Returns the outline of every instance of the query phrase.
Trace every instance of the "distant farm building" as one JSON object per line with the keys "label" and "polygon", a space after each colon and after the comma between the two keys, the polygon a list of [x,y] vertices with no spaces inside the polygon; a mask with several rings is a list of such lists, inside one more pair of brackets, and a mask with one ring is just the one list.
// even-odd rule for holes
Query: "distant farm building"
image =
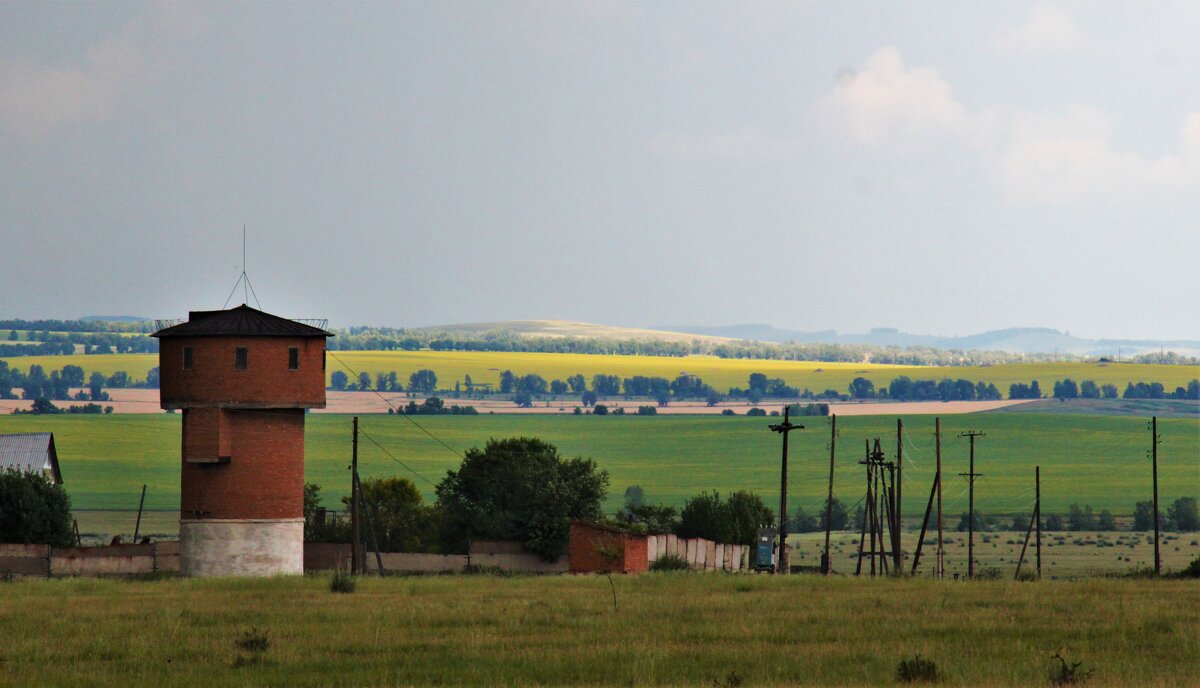
{"label": "distant farm building", "polygon": [[161,407],[182,410],[180,548],[181,572],[193,576],[232,575],[259,576],[303,573],[303,533],[304,429],[306,409],[325,407],[325,363],[327,330],[303,322],[285,319],[243,305],[229,310],[191,312],[188,321],[159,329],[153,336],[160,339]]}
{"label": "distant farm building", "polygon": [[0,470],[14,470],[29,473],[41,473],[55,485],[63,482],[54,441],[53,433],[29,433],[27,434],[8,434],[0,435]]}

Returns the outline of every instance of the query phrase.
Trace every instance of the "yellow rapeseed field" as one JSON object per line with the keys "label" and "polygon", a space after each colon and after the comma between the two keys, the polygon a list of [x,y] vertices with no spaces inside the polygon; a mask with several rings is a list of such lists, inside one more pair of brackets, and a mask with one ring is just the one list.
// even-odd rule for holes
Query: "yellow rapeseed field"
{"label": "yellow rapeseed field", "polygon": [[[781,378],[789,385],[819,392],[830,388],[844,393],[852,379],[862,376],[882,387],[901,374],[916,379],[960,378],[995,383],[1005,395],[1009,384],[1037,379],[1048,395],[1057,379],[1093,380],[1100,384],[1116,384],[1121,390],[1129,382],[1161,382],[1169,392],[1200,376],[1200,366],[1114,363],[1036,363],[983,366],[946,367],[745,359],[725,359],[708,356],[669,357],[505,352],[405,351],[331,351],[326,373],[342,370],[352,377],[364,371],[374,377],[375,373],[395,371],[404,383],[412,372],[428,368],[438,373],[438,386],[446,390],[469,375],[475,383],[497,383],[501,372],[508,369],[519,375],[538,374],[550,381],[582,373],[589,381],[594,374],[613,374],[624,378],[639,375],[672,379],[682,374],[696,375],[722,392],[731,386],[745,388],[750,373],[762,373],[771,378]],[[99,371],[107,375],[122,369],[139,380],[159,361],[156,353],[91,355],[14,357],[2,359],[12,367],[26,371],[34,363],[50,371],[69,364],[82,366],[86,372]]]}

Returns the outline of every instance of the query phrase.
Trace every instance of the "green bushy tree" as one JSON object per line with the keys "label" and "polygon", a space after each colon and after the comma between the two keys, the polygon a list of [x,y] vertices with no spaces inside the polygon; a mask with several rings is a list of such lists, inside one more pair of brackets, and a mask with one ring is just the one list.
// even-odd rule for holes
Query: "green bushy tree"
{"label": "green bushy tree", "polygon": [[609,481],[608,473],[598,468],[594,460],[580,457],[568,459],[561,456],[555,446],[535,438],[517,437],[503,440],[489,440],[483,448],[469,448],[458,470],[450,471],[437,487],[437,505],[443,516],[443,544],[447,552],[464,551],[469,540],[513,540],[522,542],[526,548],[551,561],[565,552],[571,519],[599,520]]}
{"label": "green bushy tree", "polygon": [[0,543],[27,544],[45,544],[62,547],[74,545],[70,498],[61,485],[55,485],[42,474],[10,470],[0,472]]}

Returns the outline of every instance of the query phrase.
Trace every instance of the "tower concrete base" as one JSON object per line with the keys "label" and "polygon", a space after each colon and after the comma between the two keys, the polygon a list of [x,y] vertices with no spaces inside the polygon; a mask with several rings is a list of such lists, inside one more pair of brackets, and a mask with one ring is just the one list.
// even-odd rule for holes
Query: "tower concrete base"
{"label": "tower concrete base", "polygon": [[180,565],[182,575],[196,577],[225,576],[266,576],[303,573],[304,519],[180,519]]}

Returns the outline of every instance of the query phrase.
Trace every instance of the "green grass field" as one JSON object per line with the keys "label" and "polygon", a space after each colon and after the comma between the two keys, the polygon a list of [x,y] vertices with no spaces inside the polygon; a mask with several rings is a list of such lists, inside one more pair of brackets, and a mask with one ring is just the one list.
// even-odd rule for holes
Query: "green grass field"
{"label": "green grass field", "polygon": [[[830,686],[895,685],[898,662],[919,654],[934,661],[948,686],[1047,686],[1055,652],[1093,672],[1086,686],[1194,686],[1200,659],[1200,587],[1194,581],[1104,580],[1029,583],[862,579],[701,574],[649,574],[615,577],[616,611],[607,579],[597,576],[491,578],[458,576],[360,579],[354,595],[331,594],[326,576],[261,579],[126,581],[82,580],[22,581],[5,585],[0,600],[0,684],[19,686],[264,686],[551,685]],[[250,630],[267,639],[261,653],[240,648],[235,643]]]}
{"label": "green grass field", "polygon": [[[416,370],[427,368],[437,372],[440,387],[448,389],[469,374],[475,383],[497,383],[501,370],[511,370],[518,374],[536,373],[551,381],[579,373],[590,379],[595,374],[614,374],[625,378],[637,375],[674,378],[683,373],[695,374],[720,390],[747,386],[748,375],[756,372],[784,379],[789,385],[819,392],[829,388],[844,393],[852,379],[862,376],[882,387],[901,374],[916,379],[962,378],[995,383],[1005,395],[1011,383],[1038,380],[1048,395],[1055,380],[1069,377],[1079,381],[1089,379],[1101,384],[1116,384],[1122,391],[1128,382],[1160,382],[1170,391],[1200,377],[1200,367],[1148,364],[1087,363],[1041,363],[964,367],[903,366],[850,363],[750,360],[695,356],[680,358],[637,356],[528,353],[401,351],[330,351],[328,374],[341,369],[351,374],[396,371],[404,382]],[[0,359],[25,372],[34,363],[51,371],[69,364],[82,366],[86,372],[99,371],[107,375],[123,369],[136,379],[144,379],[148,370],[158,364],[158,354],[93,355],[14,357]]]}
{"label": "green grass field", "polygon": [[[457,450],[481,445],[490,437],[535,436],[556,444],[564,454],[594,457],[610,474],[613,507],[626,487],[640,483],[650,500],[677,505],[702,490],[753,490],[774,504],[778,494],[779,438],[765,427],[772,419],[712,416],[485,416],[423,417],[418,421]],[[989,433],[977,443],[977,470],[985,475],[976,486],[977,507],[986,513],[1024,512],[1033,501],[1033,467],[1042,465],[1043,513],[1061,512],[1075,502],[1130,515],[1135,502],[1150,497],[1149,435],[1145,418],[1041,414],[967,414],[943,418],[944,501],[947,512],[966,509],[966,482],[956,475],[967,470],[967,444],[955,435],[968,428]],[[166,510],[178,506],[180,433],[178,414],[94,416],[0,416],[0,433],[54,431],[66,485],[77,509],[136,509],[141,484],[149,484],[147,507]],[[413,479],[429,500],[433,498],[433,485],[460,460],[400,416],[363,416],[360,459],[364,476],[400,475]],[[330,506],[346,491],[351,432],[350,416],[309,415],[306,430],[306,478],[324,486]],[[1160,419],[1160,489],[1163,505],[1180,496],[1200,496],[1200,419]],[[829,427],[827,418],[804,418],[809,429],[791,434],[790,503],[812,509],[821,503],[827,485]],[[859,465],[865,439],[879,437],[890,454],[895,450],[895,418],[866,416],[840,418],[835,493],[852,506],[862,495],[863,474]],[[910,516],[924,509],[934,468],[933,417],[906,417],[904,510]],[[372,439],[422,477],[417,477],[374,444]]]}

